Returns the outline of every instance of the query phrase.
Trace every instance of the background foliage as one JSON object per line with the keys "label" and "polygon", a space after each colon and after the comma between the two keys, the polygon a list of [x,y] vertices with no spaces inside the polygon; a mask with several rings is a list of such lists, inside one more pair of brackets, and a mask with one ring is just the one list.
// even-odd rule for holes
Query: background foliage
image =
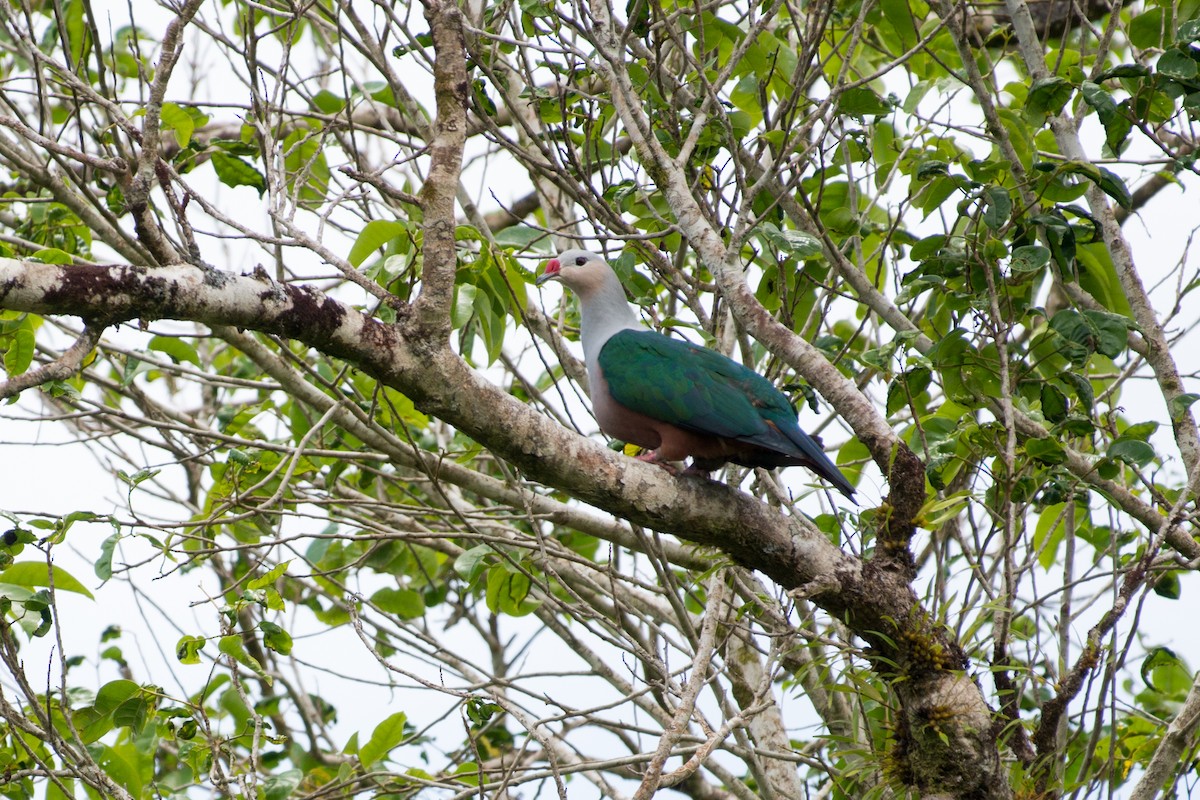
{"label": "background foliage", "polygon": [[[80,0],[21,0],[0,5],[0,251],[26,265],[179,264],[252,276],[263,286],[311,286],[389,326],[430,315],[480,378],[580,434],[591,434],[572,300],[532,289],[538,260],[570,244],[605,252],[649,324],[732,354],[783,385],[860,491],[858,507],[813,490],[805,473],[725,472],[777,519],[809,524],[859,568],[878,566],[903,612],[878,613],[869,592],[767,579],[721,540],[624,520],[608,494],[574,490],[604,465],[590,457],[541,482],[499,445],[515,427],[505,407],[471,436],[440,406],[365,366],[368,343],[311,346],[322,318],[287,332],[161,311],[145,297],[80,324],[63,298],[32,314],[0,283],[5,455],[0,642],[0,791],[9,796],[148,798],[200,793],[271,800],[375,794],[432,797],[930,797],[1187,796],[1195,783],[1200,690],[1178,634],[1200,556],[1194,531],[1199,460],[1193,200],[1200,71],[1200,3],[954,5],[939,1],[570,4],[531,0],[454,4],[177,2],[149,9]],[[85,446],[111,479],[102,505],[80,504],[53,471],[35,477],[47,496],[17,494],[33,441],[47,431]],[[916,485],[897,479],[907,451],[917,455]],[[440,284],[433,266],[447,255],[457,268]]]}

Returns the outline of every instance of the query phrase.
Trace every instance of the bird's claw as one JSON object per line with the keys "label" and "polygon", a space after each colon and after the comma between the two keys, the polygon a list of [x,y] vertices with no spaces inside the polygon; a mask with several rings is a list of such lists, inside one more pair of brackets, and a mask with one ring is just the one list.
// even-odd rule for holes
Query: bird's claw
{"label": "bird's claw", "polygon": [[670,463],[660,459],[657,449],[641,453],[634,458],[640,461],[658,466],[674,476],[679,474],[678,469]]}

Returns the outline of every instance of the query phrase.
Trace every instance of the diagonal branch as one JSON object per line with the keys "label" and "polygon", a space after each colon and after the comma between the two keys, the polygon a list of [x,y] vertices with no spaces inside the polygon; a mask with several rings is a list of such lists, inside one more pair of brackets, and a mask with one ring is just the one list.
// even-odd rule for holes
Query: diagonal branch
{"label": "diagonal branch", "polygon": [[84,361],[98,343],[104,330],[103,326],[85,325],[83,332],[70,348],[57,359],[50,363],[11,378],[0,384],[0,400],[15,396],[25,389],[44,384],[52,381],[65,380],[79,370]]}

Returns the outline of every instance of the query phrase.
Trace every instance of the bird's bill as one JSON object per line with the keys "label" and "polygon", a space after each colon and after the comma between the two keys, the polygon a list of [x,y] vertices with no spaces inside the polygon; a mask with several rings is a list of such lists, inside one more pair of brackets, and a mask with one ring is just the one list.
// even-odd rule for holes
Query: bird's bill
{"label": "bird's bill", "polygon": [[559,260],[552,258],[546,264],[543,273],[536,278],[535,285],[541,285],[550,280],[557,278],[561,269],[561,264]]}

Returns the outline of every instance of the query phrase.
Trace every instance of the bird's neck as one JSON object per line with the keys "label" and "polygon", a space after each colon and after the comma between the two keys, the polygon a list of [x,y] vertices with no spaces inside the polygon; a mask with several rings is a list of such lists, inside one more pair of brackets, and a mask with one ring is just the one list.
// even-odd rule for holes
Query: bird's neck
{"label": "bird's neck", "polygon": [[587,297],[581,298],[581,338],[584,350],[585,360],[589,368],[596,364],[601,348],[614,334],[627,329],[642,330],[643,326],[626,300],[623,291],[614,276],[613,280],[614,286],[603,287]]}

